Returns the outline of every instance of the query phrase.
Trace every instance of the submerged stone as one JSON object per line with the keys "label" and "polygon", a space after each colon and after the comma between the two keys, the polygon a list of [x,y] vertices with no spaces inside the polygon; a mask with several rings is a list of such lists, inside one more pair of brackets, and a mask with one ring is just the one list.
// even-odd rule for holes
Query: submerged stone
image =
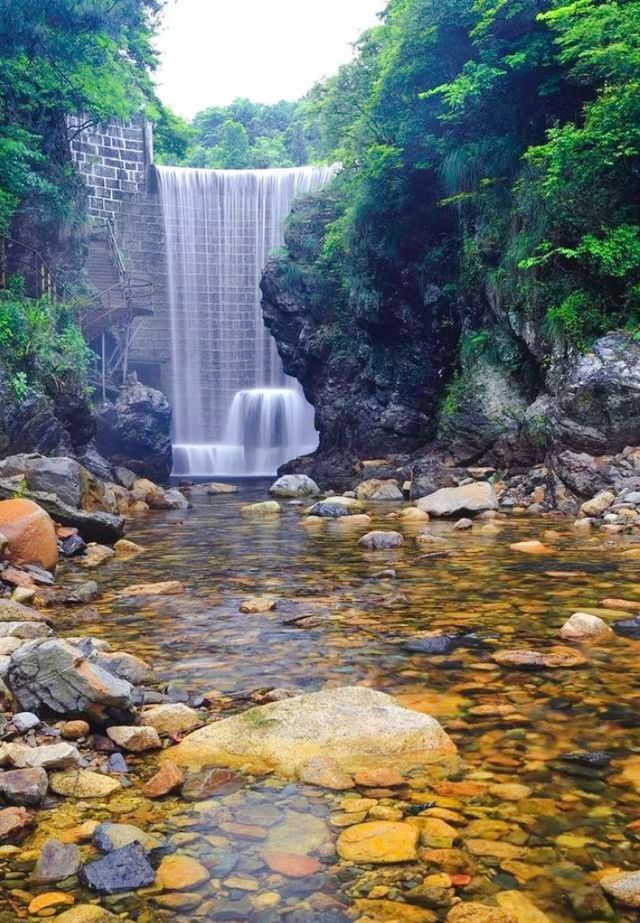
{"label": "submerged stone", "polygon": [[55,838],[49,838],[41,848],[33,877],[40,882],[51,883],[61,881],[76,874],[79,868],[81,860],[81,854],[78,846],[71,844],[66,844]]}
{"label": "submerged stone", "polygon": [[137,843],[133,843],[124,847],[113,851],[102,858],[87,864],[81,869],[80,876],[84,884],[92,890],[105,894],[109,894],[138,889],[152,884],[155,879],[155,874],[148,860],[142,847]]}

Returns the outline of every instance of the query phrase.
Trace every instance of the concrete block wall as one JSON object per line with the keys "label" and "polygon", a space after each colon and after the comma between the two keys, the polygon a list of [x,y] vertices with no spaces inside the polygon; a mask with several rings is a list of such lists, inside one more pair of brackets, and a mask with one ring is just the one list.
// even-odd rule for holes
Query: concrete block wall
{"label": "concrete block wall", "polygon": [[[102,126],[93,126],[80,131],[71,142],[71,154],[76,167],[86,186],[88,212],[95,219],[111,219],[126,269],[131,273],[151,278],[154,284],[154,316],[136,321],[135,338],[131,346],[130,365],[139,372],[141,379],[169,393],[170,386],[170,326],[167,293],[167,264],[162,212],[153,169],[153,146],[151,126],[141,117],[129,123],[112,122]],[[74,119],[69,124],[73,131]],[[77,119],[78,128],[83,120]]]}

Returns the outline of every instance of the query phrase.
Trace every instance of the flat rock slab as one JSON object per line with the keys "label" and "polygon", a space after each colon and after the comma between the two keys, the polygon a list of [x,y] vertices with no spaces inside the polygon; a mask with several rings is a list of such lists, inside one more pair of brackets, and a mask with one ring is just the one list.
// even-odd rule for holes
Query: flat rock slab
{"label": "flat rock slab", "polygon": [[406,823],[389,821],[374,821],[349,827],[340,834],[337,844],[338,853],[341,858],[353,862],[384,864],[416,860],[420,831],[418,827]]}
{"label": "flat rock slab", "polygon": [[556,669],[576,667],[585,665],[588,661],[580,652],[567,648],[557,647],[546,653],[525,649],[519,649],[498,651],[492,655],[492,660],[502,666],[511,667],[518,669],[534,670],[539,669]]}
{"label": "flat rock slab", "polygon": [[50,883],[61,881],[76,874],[80,866],[81,858],[80,848],[76,845],[62,843],[59,839],[49,838],[41,848],[33,877],[39,882]]}
{"label": "flat rock slab", "polygon": [[415,506],[430,515],[444,517],[468,513],[476,513],[499,508],[498,500],[492,485],[487,482],[478,482],[458,487],[442,488],[430,494],[415,501]]}
{"label": "flat rock slab", "polygon": [[392,697],[366,687],[343,687],[297,696],[250,709],[242,714],[221,720],[192,733],[178,746],[167,751],[167,757],[178,765],[196,768],[211,766],[239,767],[249,764],[276,769],[291,777],[314,756],[330,756],[341,770],[358,769],[373,765],[385,766],[392,760],[395,768],[401,763],[420,764],[455,752],[455,746],[437,721],[430,716],[402,707]]}
{"label": "flat rock slab", "polygon": [[115,850],[97,861],[89,863],[82,868],[80,875],[82,882],[89,888],[102,894],[110,894],[137,889],[151,885],[155,879],[155,874],[141,846],[137,843],[133,843],[120,849]]}
{"label": "flat rock slab", "polygon": [[117,780],[105,775],[88,770],[79,770],[52,774],[50,781],[51,790],[56,794],[68,797],[74,797],[80,799],[98,797],[106,797],[121,788],[121,783]]}

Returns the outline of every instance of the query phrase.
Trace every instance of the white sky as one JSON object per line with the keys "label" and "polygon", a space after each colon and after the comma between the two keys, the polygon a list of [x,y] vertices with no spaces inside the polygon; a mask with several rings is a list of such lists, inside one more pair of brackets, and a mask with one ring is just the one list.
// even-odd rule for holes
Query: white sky
{"label": "white sky", "polygon": [[363,31],[378,22],[375,15],[385,7],[385,0],[168,0],[164,15],[164,26],[157,43],[161,56],[161,65],[157,76],[158,92],[161,99],[183,117],[190,118],[198,111],[212,105],[225,105],[237,97],[247,97],[253,101],[266,103],[299,98],[320,78],[331,75],[352,57],[351,45]]}

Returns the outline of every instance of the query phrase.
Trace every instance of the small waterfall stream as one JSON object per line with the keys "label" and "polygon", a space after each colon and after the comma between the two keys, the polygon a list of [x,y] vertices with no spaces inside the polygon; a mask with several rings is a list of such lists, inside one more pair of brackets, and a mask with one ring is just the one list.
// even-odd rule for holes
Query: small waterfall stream
{"label": "small waterfall stream", "polygon": [[298,383],[284,374],[274,341],[263,324],[259,279],[271,252],[283,244],[283,225],[297,195],[326,185],[336,170],[331,167],[308,167],[262,170],[209,170],[157,166],[167,248],[172,362],[171,398],[174,418],[174,474],[184,476],[247,476],[272,475],[285,460],[313,451],[318,443],[311,409]]}

